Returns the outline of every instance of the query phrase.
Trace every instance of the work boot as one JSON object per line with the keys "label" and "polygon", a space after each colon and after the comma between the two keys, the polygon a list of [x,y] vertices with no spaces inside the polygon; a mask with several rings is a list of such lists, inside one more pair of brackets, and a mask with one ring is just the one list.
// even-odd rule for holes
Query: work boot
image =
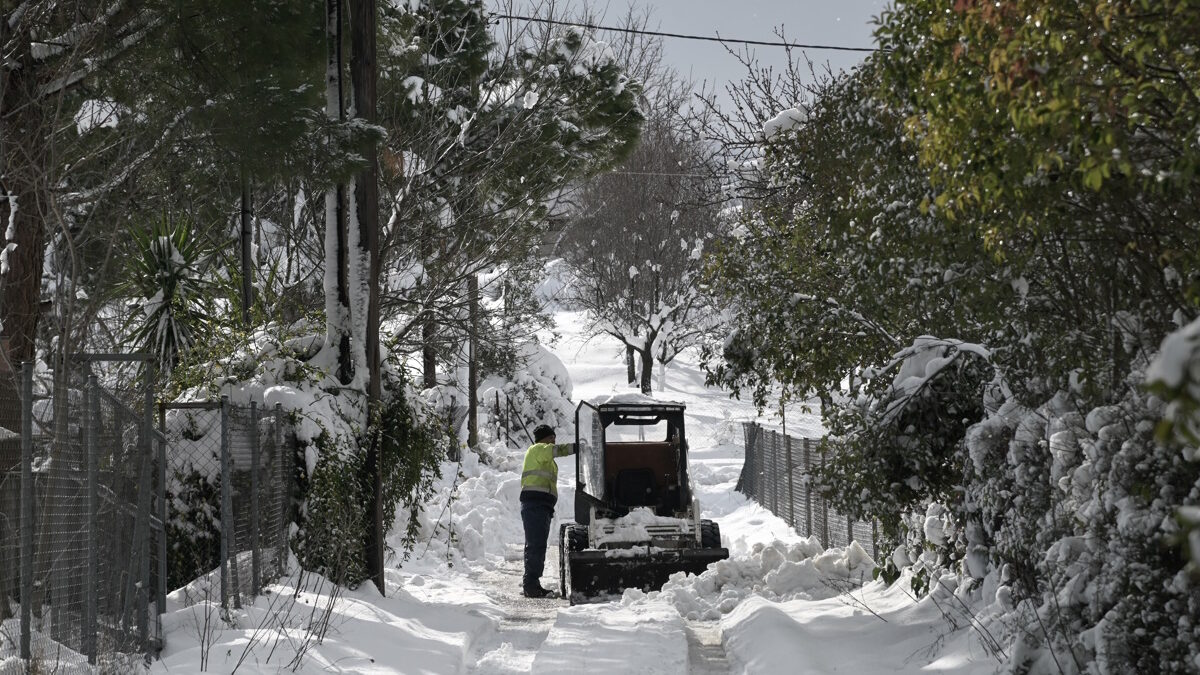
{"label": "work boot", "polygon": [[523,591],[523,595],[528,598],[544,598],[553,594],[553,591],[544,588],[539,585],[529,588],[525,588]]}

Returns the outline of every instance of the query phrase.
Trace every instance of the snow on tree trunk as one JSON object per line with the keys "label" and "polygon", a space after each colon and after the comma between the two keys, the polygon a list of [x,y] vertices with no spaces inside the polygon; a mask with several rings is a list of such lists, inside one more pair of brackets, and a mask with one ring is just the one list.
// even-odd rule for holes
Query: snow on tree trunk
{"label": "snow on tree trunk", "polygon": [[[350,323],[348,267],[348,252],[345,185],[339,184],[326,192],[324,290],[327,328],[326,349],[333,350],[337,367],[337,379],[341,385],[349,385],[354,374],[350,350]],[[341,37],[342,11],[341,0],[326,0],[327,69],[326,74],[326,115],[330,120],[339,121],[344,117],[342,101],[342,58]]]}
{"label": "snow on tree trunk", "polygon": [[[365,411],[369,414],[378,407],[381,397],[379,336],[379,288],[380,258],[377,148],[371,144],[363,150],[365,165],[356,177],[351,199],[350,215],[353,220],[349,228],[351,243],[350,273],[352,332],[356,364],[362,364],[365,378],[356,373],[356,382],[365,379],[367,398]],[[354,117],[366,124],[376,123],[376,0],[351,0],[351,77],[353,89]],[[376,434],[370,433],[368,437],[362,480],[369,485],[372,496],[368,511],[370,520],[366,545],[366,569],[381,594],[386,592],[384,573],[384,543],[381,472]]]}
{"label": "snow on tree trunk", "polygon": [[0,334],[7,338],[7,358],[12,365],[35,357],[35,338],[40,317],[39,308],[45,246],[45,217],[50,213],[47,175],[48,149],[45,144],[49,135],[40,106],[30,103],[25,97],[36,83],[26,81],[33,78],[34,65],[27,51],[12,57],[18,67],[4,67],[0,89],[0,117],[3,121],[4,132],[0,134],[0,173],[6,198],[0,200],[0,221],[5,224],[4,254],[7,268],[0,279],[3,301],[0,305]]}
{"label": "snow on tree trunk", "polygon": [[468,446],[474,448],[479,444],[478,429],[478,388],[479,384],[478,363],[479,296],[480,295],[478,274],[472,272],[468,278],[469,327],[468,336],[468,378],[467,389],[468,399],[467,438]]}

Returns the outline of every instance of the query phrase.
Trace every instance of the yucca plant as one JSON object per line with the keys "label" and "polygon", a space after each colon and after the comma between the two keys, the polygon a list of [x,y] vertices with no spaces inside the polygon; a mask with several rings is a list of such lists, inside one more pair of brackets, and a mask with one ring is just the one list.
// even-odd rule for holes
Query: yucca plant
{"label": "yucca plant", "polygon": [[168,375],[193,345],[197,335],[204,335],[211,325],[209,282],[205,277],[208,254],[188,220],[164,216],[147,228],[134,230],[130,233],[137,252],[128,261],[126,291],[134,308],[126,322],[127,338],[140,350],[155,356],[160,373]]}

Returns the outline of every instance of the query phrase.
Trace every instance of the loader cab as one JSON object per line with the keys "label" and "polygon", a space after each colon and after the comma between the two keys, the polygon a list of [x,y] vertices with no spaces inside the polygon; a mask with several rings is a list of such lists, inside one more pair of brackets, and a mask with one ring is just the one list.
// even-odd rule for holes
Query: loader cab
{"label": "loader cab", "polygon": [[687,442],[684,424],[684,404],[663,402],[640,395],[623,395],[579,404],[576,409],[576,439],[578,450],[576,466],[575,522],[586,525],[590,522],[593,511],[603,518],[615,518],[627,515],[632,507],[650,507],[660,516],[681,517],[688,511],[692,499],[687,470]]}

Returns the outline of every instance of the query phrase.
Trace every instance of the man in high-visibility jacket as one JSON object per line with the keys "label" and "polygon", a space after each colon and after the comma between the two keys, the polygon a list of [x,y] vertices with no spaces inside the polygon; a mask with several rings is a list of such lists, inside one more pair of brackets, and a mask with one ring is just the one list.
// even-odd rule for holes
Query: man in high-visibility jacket
{"label": "man in high-visibility jacket", "polygon": [[534,444],[528,448],[525,455],[521,480],[520,504],[525,538],[524,557],[523,593],[526,597],[537,598],[545,597],[553,593],[540,585],[540,578],[543,573],[549,533],[557,498],[557,480],[558,468],[554,458],[574,454],[576,450],[574,444],[557,444],[554,429],[544,423],[534,430]]}

